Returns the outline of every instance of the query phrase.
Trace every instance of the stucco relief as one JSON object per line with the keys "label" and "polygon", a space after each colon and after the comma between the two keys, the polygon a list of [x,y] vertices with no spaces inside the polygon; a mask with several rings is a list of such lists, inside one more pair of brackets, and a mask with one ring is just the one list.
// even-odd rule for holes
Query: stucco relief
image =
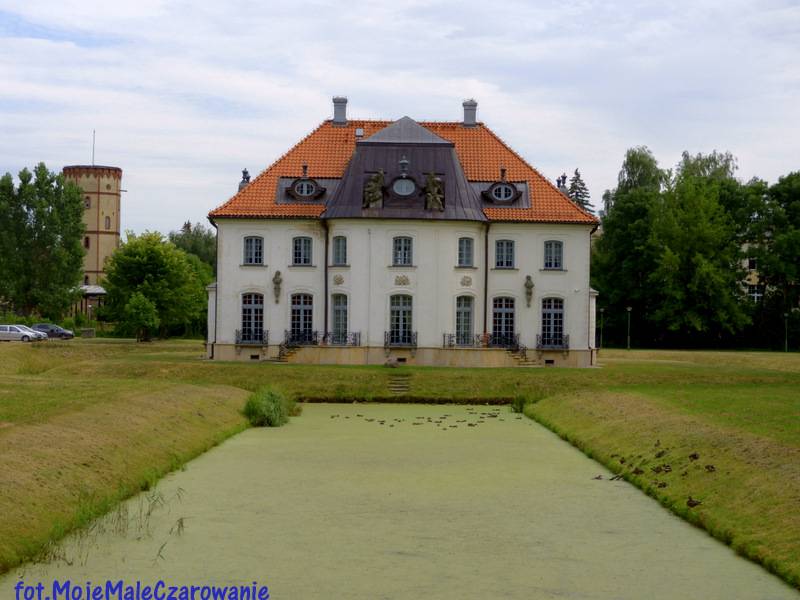
{"label": "stucco relief", "polygon": [[408,276],[406,275],[399,275],[395,277],[394,284],[397,286],[406,286],[410,285],[410,280]]}
{"label": "stucco relief", "polygon": [[462,277],[460,282],[462,287],[471,287],[472,283],[472,278],[469,276],[466,276],[466,275]]}
{"label": "stucco relief", "polygon": [[333,278],[333,283],[336,285],[341,285],[344,283],[344,279],[343,275],[339,274],[335,274]]}

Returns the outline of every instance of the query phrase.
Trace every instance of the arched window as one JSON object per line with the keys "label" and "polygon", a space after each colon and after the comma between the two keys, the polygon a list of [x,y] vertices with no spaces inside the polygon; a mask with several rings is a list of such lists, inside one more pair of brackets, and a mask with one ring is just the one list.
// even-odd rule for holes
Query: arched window
{"label": "arched window", "polygon": [[474,266],[473,258],[474,254],[473,250],[474,242],[472,238],[467,237],[463,237],[458,239],[458,260],[457,265],[460,267],[470,267]]}
{"label": "arched window", "polygon": [[562,347],[564,342],[564,301],[560,298],[544,298],[542,301],[542,310],[541,345],[544,347]]}
{"label": "arched window", "polygon": [[515,342],[515,300],[511,297],[498,297],[493,299],[492,338],[492,345],[507,347],[513,346]]}
{"label": "arched window", "polygon": [[86,275],[84,277],[84,285],[88,286],[89,284],[89,277],[90,276]]}
{"label": "arched window", "polygon": [[241,331],[241,342],[261,342],[263,338],[263,310],[264,308],[263,295],[255,293],[242,294]]}
{"label": "arched window", "polygon": [[89,196],[85,196],[84,201],[84,205],[86,209],[90,209],[91,207],[91,197]]}
{"label": "arched window", "polygon": [[312,263],[312,239],[309,237],[303,236],[293,238],[293,265],[298,266],[310,266]]}
{"label": "arched window", "polygon": [[243,264],[248,265],[263,265],[263,238],[256,236],[249,236],[244,238],[244,245]]}
{"label": "arched window", "polygon": [[392,345],[411,345],[413,337],[412,332],[412,297],[408,295],[393,295],[390,299],[390,320],[389,343]]}
{"label": "arched window", "polygon": [[105,229],[107,229],[107,230],[111,228],[111,220],[109,216],[106,216],[104,222],[105,220]]}
{"label": "arched window", "polygon": [[294,294],[291,298],[291,337],[293,342],[303,344],[311,343],[314,341],[313,328],[313,297],[309,294]]}
{"label": "arched window", "polygon": [[344,236],[336,236],[333,238],[332,257],[332,264],[338,266],[342,266],[347,264],[347,238]]}
{"label": "arched window", "polygon": [[348,322],[348,299],[346,295],[342,294],[332,294],[332,330],[331,343],[336,344],[347,344]]}
{"label": "arched window", "polygon": [[456,298],[456,345],[472,345],[473,339],[473,316],[474,300],[472,296],[460,296]]}
{"label": "arched window", "polygon": [[411,266],[413,258],[412,241],[411,237],[402,236],[393,238],[393,257],[392,262],[393,266]]}
{"label": "arched window", "polygon": [[563,243],[560,241],[549,240],[544,243],[544,269],[557,270],[563,269]]}
{"label": "arched window", "polygon": [[85,236],[84,239],[84,247],[85,249],[89,249],[90,247],[90,238],[89,236]]}
{"label": "arched window", "polygon": [[496,240],[495,261],[496,268],[514,268],[514,240]]}

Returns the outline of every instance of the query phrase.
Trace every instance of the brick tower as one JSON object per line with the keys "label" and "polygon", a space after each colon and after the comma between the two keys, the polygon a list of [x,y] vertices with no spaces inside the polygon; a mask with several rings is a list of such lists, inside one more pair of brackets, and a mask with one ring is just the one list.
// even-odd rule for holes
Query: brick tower
{"label": "brick tower", "polygon": [[75,183],[81,188],[84,205],[84,223],[86,227],[83,243],[86,253],[84,260],[84,285],[97,285],[104,274],[105,260],[118,248],[120,241],[121,184],[122,169],[117,167],[86,165],[65,166],[62,171],[66,179]]}

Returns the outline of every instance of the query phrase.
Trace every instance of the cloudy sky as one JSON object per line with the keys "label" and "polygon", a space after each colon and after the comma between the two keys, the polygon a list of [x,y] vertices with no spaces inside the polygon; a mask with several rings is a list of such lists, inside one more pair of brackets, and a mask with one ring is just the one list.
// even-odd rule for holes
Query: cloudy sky
{"label": "cloudy sky", "polygon": [[613,186],[626,147],[648,145],[664,166],[675,165],[682,151],[730,150],[739,159],[739,177],[771,180],[800,167],[800,3],[796,0],[509,2],[478,0],[337,2],[333,1],[115,2],[91,0],[0,0],[0,172],[15,172],[44,160],[51,169],[90,161],[92,130],[97,130],[96,163],[123,167],[123,229],[169,231],[187,220],[204,221],[207,212],[230,197],[245,166],[255,175],[331,113],[331,95],[348,95],[350,117],[460,120],[462,99],[473,97],[479,101],[479,117],[550,179],[579,166],[597,203],[604,189]]}

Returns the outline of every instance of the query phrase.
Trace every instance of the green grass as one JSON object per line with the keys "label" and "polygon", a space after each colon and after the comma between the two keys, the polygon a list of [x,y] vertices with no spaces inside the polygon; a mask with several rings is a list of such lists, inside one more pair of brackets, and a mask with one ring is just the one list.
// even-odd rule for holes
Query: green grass
{"label": "green grass", "polygon": [[[676,512],[797,585],[800,581],[800,523],[797,509],[800,491],[800,355],[756,352],[603,351],[600,369],[460,369],[365,366],[340,367],[204,361],[202,344],[189,340],[137,344],[121,339],[78,340],[31,345],[0,344],[0,453],[9,459],[0,464],[0,481],[15,474],[15,485],[0,488],[0,514],[12,515],[0,528],[0,571],[32,556],[52,539],[86,522],[124,497],[244,426],[241,410],[247,396],[265,386],[294,400],[364,401],[390,399],[389,375],[408,374],[411,390],[405,400],[441,402],[528,401],[525,412],[624,476]],[[653,473],[658,461],[654,454],[668,447],[671,473]],[[70,430],[72,437],[48,442],[45,436]],[[158,427],[178,427],[176,435],[156,435]],[[685,505],[689,495],[703,503],[691,510]],[[695,451],[701,456],[697,462],[687,457]]]}

